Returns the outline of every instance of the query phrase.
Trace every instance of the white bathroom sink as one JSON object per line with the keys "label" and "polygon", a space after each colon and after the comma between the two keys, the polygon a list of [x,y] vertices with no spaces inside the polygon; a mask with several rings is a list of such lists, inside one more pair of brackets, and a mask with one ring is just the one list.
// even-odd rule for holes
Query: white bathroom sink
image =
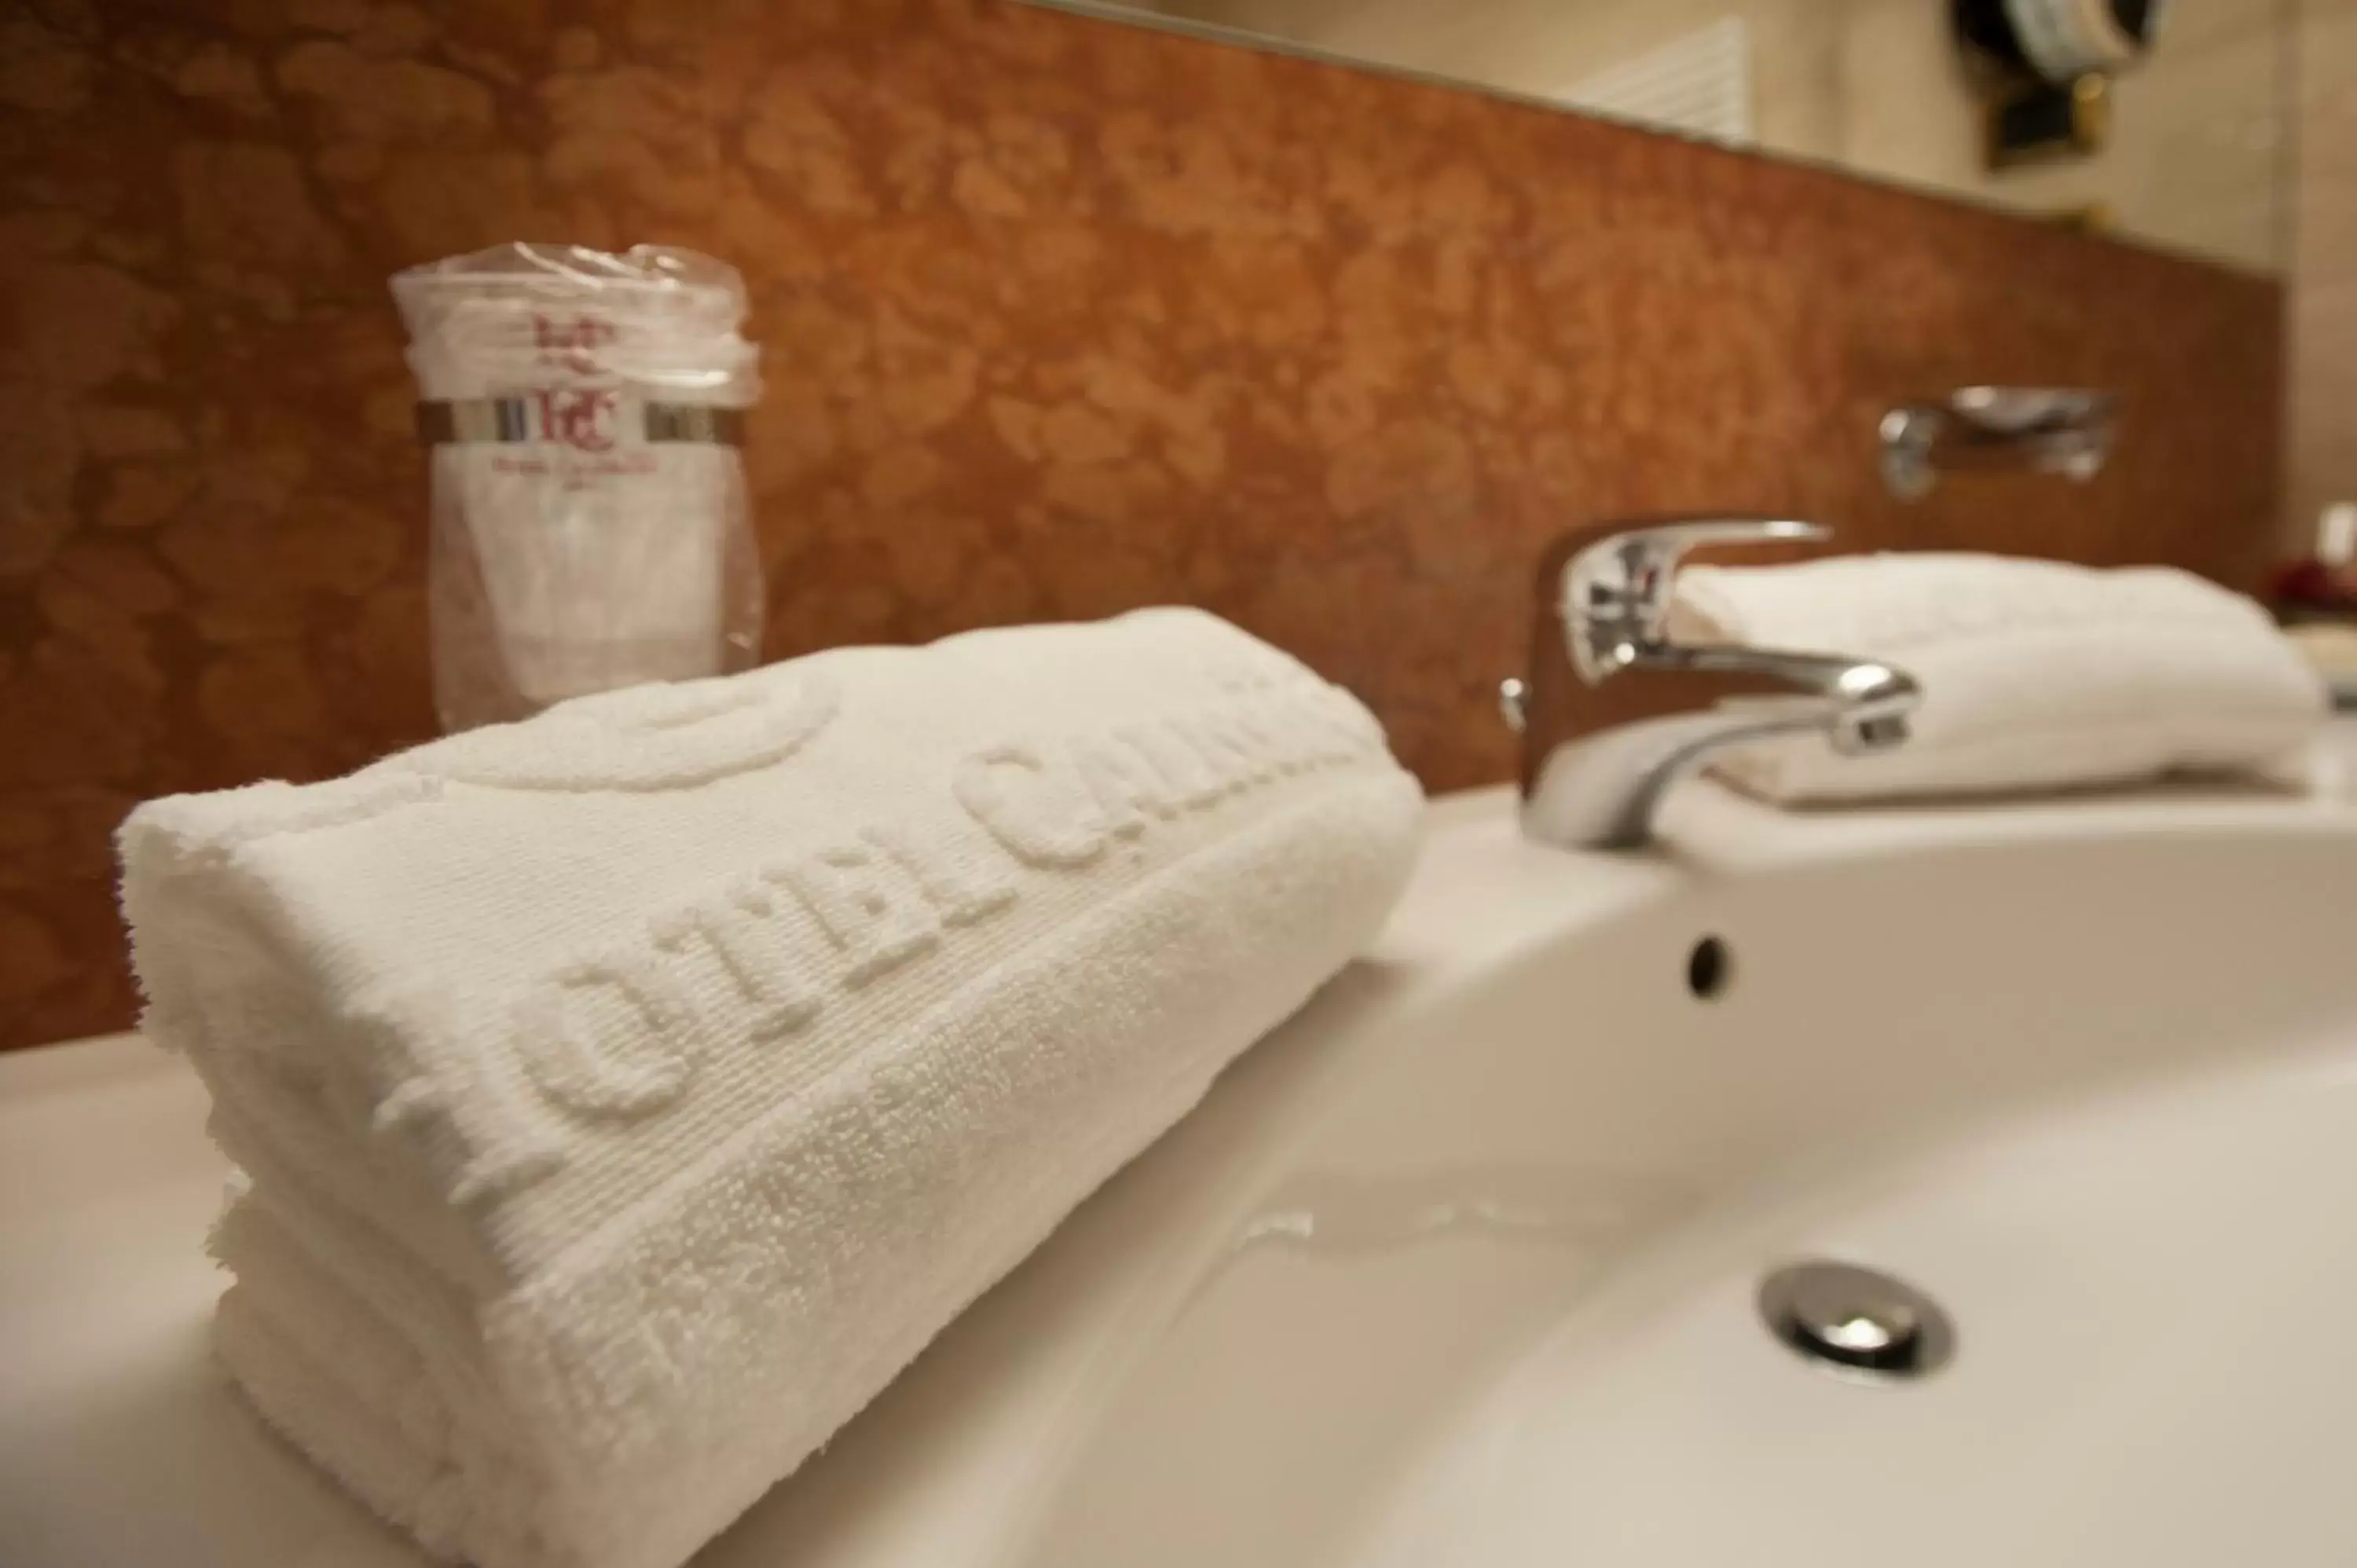
{"label": "white bathroom sink", "polygon": [[[707,1564],[992,1564],[996,1568],[1645,1564],[2346,1564],[2357,1555],[2357,1230],[2344,1215],[2357,1185],[2357,805],[2177,792],[2037,806],[1781,817],[1695,784],[1669,801],[1661,854],[1615,859],[1526,845],[1502,791],[1442,801],[1415,883],[1376,950],[1227,1075],[1196,1115],[1106,1187],[809,1466],[706,1551]],[[0,1060],[0,1563],[282,1565],[412,1562],[409,1552],[262,1433],[205,1360],[205,1317],[220,1284],[200,1248],[224,1168],[202,1138],[202,1096],[176,1063],[125,1039]],[[1753,1298],[1771,1268],[1817,1257],[1872,1265],[1920,1287],[1953,1318],[1953,1359],[1918,1380],[1872,1380],[1809,1364],[1763,1327]]]}

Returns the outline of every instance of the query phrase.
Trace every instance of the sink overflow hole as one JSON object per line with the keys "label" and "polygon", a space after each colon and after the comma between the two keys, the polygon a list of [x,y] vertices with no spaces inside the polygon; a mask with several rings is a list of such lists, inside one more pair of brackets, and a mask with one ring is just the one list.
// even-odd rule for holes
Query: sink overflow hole
{"label": "sink overflow hole", "polygon": [[1697,999],[1714,1000],[1723,992],[1730,977],[1732,963],[1731,957],[1723,940],[1709,935],[1697,942],[1689,953],[1686,965],[1687,988]]}

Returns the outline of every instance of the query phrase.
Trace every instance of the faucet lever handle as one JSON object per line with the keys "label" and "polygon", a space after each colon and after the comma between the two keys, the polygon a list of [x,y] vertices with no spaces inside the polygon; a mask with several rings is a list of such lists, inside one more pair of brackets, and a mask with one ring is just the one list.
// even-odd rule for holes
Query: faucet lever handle
{"label": "faucet lever handle", "polygon": [[1820,540],[1831,531],[1814,522],[1785,518],[1695,516],[1634,527],[1618,526],[1577,548],[1570,556],[1560,577],[1558,611],[1576,669],[1591,684],[1630,660],[1637,650],[1663,642],[1677,564],[1690,550],[1707,545]]}

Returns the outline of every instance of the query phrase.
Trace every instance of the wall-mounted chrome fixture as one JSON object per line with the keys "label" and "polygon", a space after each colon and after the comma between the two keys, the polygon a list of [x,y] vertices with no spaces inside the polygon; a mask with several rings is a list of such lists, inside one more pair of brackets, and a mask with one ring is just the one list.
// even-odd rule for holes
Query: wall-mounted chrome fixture
{"label": "wall-mounted chrome fixture", "polygon": [[1959,389],[1940,401],[1905,403],[1886,413],[1879,428],[1882,472],[1889,490],[1902,499],[1916,499],[1929,494],[1940,471],[1999,468],[2058,473],[2083,482],[2099,472],[2110,450],[2116,422],[2115,400],[2111,393],[2080,389],[1975,386]]}

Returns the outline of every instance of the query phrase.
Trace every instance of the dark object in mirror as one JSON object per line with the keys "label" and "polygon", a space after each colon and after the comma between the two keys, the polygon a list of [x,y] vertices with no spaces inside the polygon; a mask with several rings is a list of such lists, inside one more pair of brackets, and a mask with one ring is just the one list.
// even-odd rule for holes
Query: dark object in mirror
{"label": "dark object in mirror", "polygon": [[2159,0],[1953,0],[1952,14],[1958,40],[1970,53],[1991,64],[2002,74],[2065,87],[2087,73],[2115,74],[2139,62],[2153,46],[2164,9]]}
{"label": "dark object in mirror", "polygon": [[2112,100],[2108,77],[2090,71],[2063,85],[2038,82],[1992,103],[1988,111],[1986,160],[1992,170],[2088,156],[2101,150],[2108,139],[2112,124]]}

